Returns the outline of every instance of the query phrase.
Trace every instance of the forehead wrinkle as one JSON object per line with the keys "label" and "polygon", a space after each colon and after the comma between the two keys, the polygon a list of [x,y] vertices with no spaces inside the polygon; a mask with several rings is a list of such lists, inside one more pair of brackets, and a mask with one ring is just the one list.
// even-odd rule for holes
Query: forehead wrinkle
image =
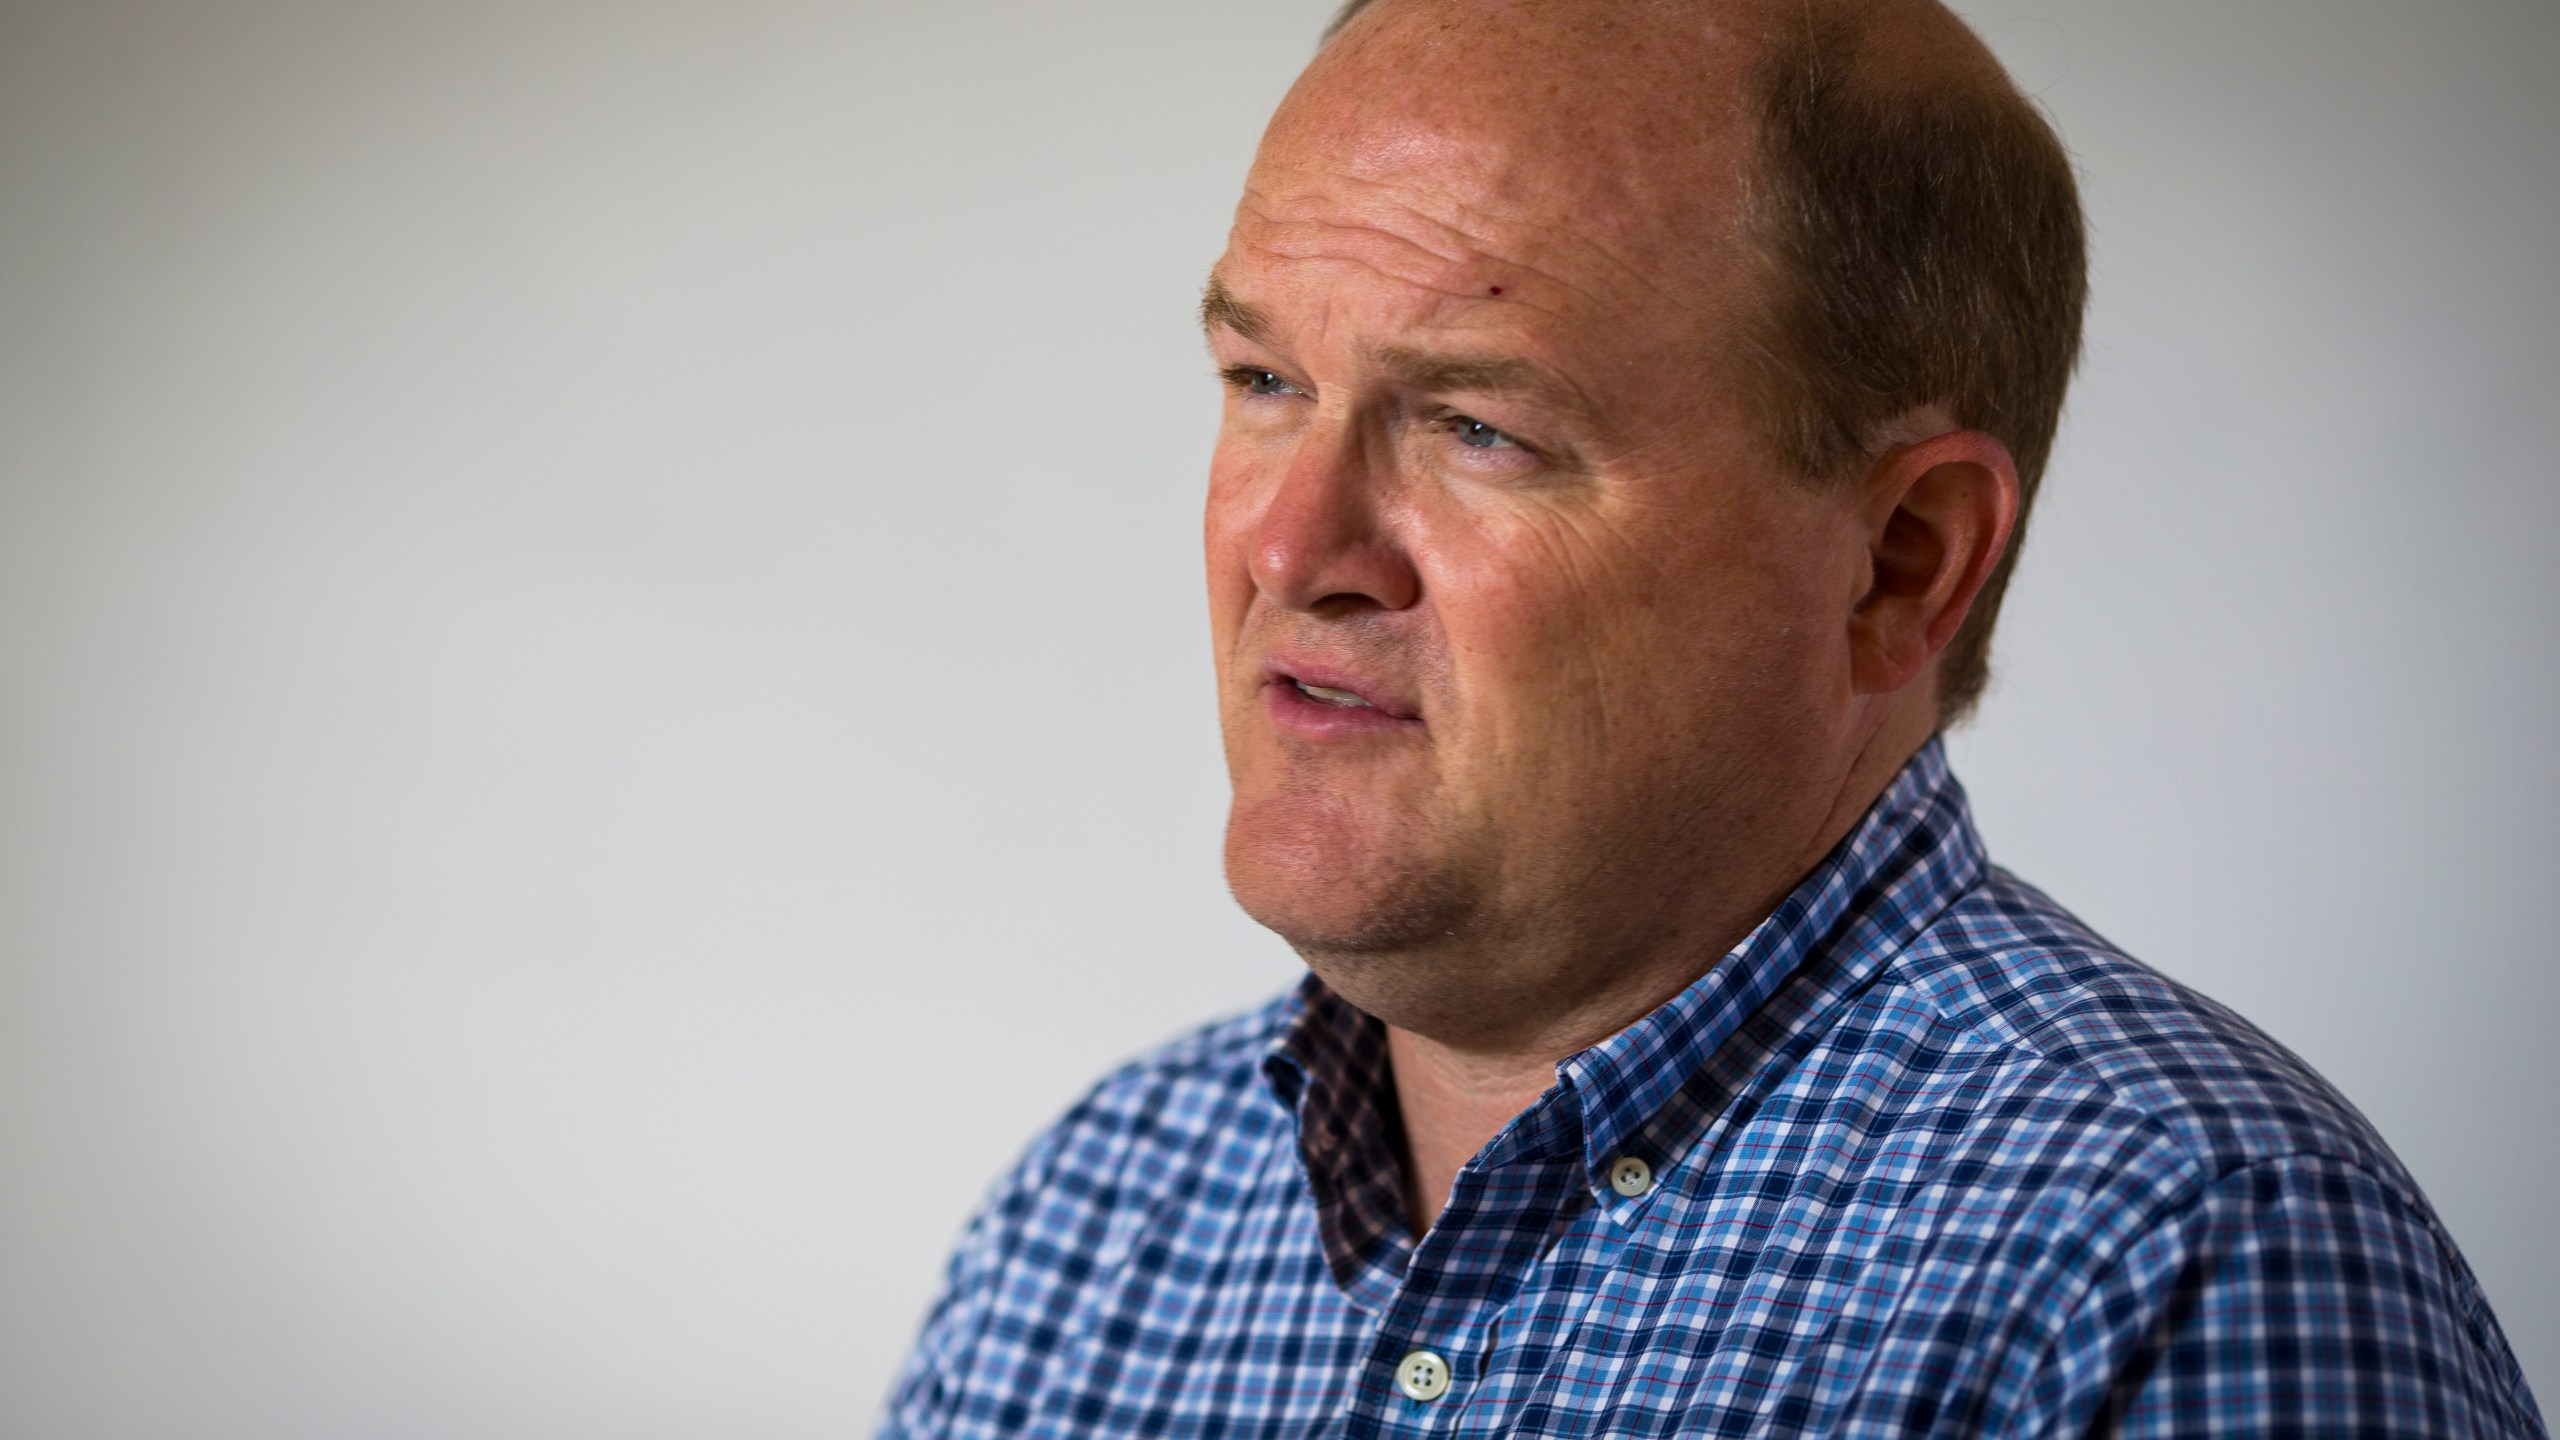
{"label": "forehead wrinkle", "polygon": [[[1517,275],[1605,314],[1636,301],[1649,309],[1674,282],[1665,265],[1684,270],[1726,249],[1736,225],[1730,215],[1706,226],[1665,227],[1662,216],[1643,216],[1650,237],[1631,231],[1618,206],[1520,204],[1508,196],[1468,199],[1454,185],[1419,183],[1415,176],[1371,177],[1324,169],[1290,177],[1286,186],[1250,180],[1237,214],[1239,236],[1281,258],[1351,260],[1382,276],[1455,298],[1478,298],[1484,279]],[[1327,240],[1373,236],[1379,255],[1347,253]],[[1387,257],[1400,253],[1424,259],[1400,265]],[[1649,249],[1656,252],[1651,268],[1635,257]]]}
{"label": "forehead wrinkle", "polygon": [[[1587,428],[1603,428],[1602,409],[1571,371],[1589,369],[1596,377],[1621,375],[1627,365],[1644,363],[1637,352],[1675,341],[1655,333],[1661,307],[1650,303],[1667,288],[1626,267],[1646,299],[1632,314],[1623,296],[1615,305],[1590,288],[1520,264],[1469,257],[1453,262],[1433,255],[1420,274],[1399,272],[1378,263],[1395,255],[1430,254],[1393,234],[1357,226],[1364,233],[1382,234],[1390,247],[1369,246],[1370,254],[1346,253],[1342,245],[1288,245],[1269,234],[1253,235],[1241,228],[1226,265],[1255,248],[1292,262],[1341,267],[1371,274],[1434,302],[1410,322],[1440,329],[1452,324],[1452,310],[1483,313],[1498,330],[1512,330],[1517,321],[1535,316],[1542,324],[1515,338],[1534,342],[1563,340],[1571,351],[1588,351],[1592,315],[1618,314],[1619,322],[1599,327],[1630,342],[1598,355],[1586,353],[1568,370],[1524,357],[1541,384],[1458,384],[1454,370],[1418,361],[1389,368],[1441,372],[1405,378],[1415,389],[1528,391]],[[1465,273],[1486,264],[1498,265],[1512,279],[1500,301],[1487,297],[1481,281]],[[1353,228],[1314,222],[1268,222],[1265,228],[1325,234]],[[1284,316],[1254,312],[1270,326],[1254,341],[1281,347]],[[1430,356],[1430,351],[1388,345],[1365,350],[1362,359],[1374,363],[1400,349],[1403,357]],[[1334,305],[1319,306],[1322,328],[1330,330],[1337,318]],[[1558,300],[1573,302],[1583,315],[1571,314]],[[1473,377],[1478,381],[1497,377],[1491,370]],[[1287,344],[1301,345],[1307,337],[1295,335]],[[1501,374],[1506,383],[1521,378],[1516,374]],[[1328,294],[1342,295],[1338,286],[1328,285]],[[1460,330],[1478,328],[1457,320]],[[1468,360],[1489,357],[1470,351]]]}
{"label": "forehead wrinkle", "polygon": [[[1459,287],[1391,272],[1362,258],[1330,253],[1317,253],[1285,257],[1304,263],[1320,264],[1364,272],[1433,299],[1427,317],[1410,323],[1442,325],[1447,306],[1493,307],[1504,313],[1535,315],[1551,321],[1565,321],[1563,313],[1526,296],[1511,296],[1494,303],[1470,283]],[[1284,350],[1307,340],[1302,334],[1283,339],[1284,322],[1257,308],[1243,305],[1259,328],[1254,332],[1233,331],[1250,342]],[[1312,312],[1321,333],[1330,333],[1339,318],[1336,306],[1324,305]],[[1374,364],[1384,351],[1374,346],[1362,351],[1363,359]],[[1409,357],[1428,353],[1406,347],[1398,352]],[[1558,381],[1554,373],[1539,365],[1540,372],[1551,382]],[[1560,394],[1575,388],[1558,382],[1554,387]]]}
{"label": "forehead wrinkle", "polygon": [[[1481,262],[1482,255],[1466,231],[1415,206],[1393,186],[1350,181],[1350,186],[1384,202],[1375,204],[1347,204],[1313,186],[1286,197],[1250,186],[1238,208],[1236,231],[1256,247],[1284,259],[1355,259],[1381,274],[1419,284],[1432,283],[1424,278]],[[1388,263],[1391,256],[1419,257],[1404,266]],[[1367,256],[1344,250],[1367,251]]]}
{"label": "forehead wrinkle", "polygon": [[[1455,320],[1451,308],[1482,312],[1501,331],[1530,316],[1561,328],[1548,339],[1587,338],[1594,316],[1620,315],[1620,322],[1600,327],[1628,338],[1651,330],[1661,308],[1651,302],[1667,287],[1635,266],[1558,226],[1546,228],[1607,263],[1644,298],[1632,309],[1624,292],[1611,301],[1602,291],[1527,264],[1490,257],[1472,248],[1447,256],[1387,226],[1325,218],[1274,218],[1257,207],[1264,196],[1248,192],[1229,254],[1219,264],[1213,299],[1228,301],[1206,316],[1213,321],[1246,318],[1258,327],[1251,333],[1229,328],[1251,342],[1294,351],[1322,340],[1300,332],[1290,310],[1268,311],[1238,299],[1225,285],[1223,272],[1234,269],[1241,284],[1261,274],[1253,252],[1290,263],[1338,267],[1371,275],[1433,303],[1405,322],[1441,330]],[[1587,431],[1611,430],[1592,394],[1567,370],[1518,352],[1448,351],[1384,342],[1362,348],[1362,363],[1414,390],[1516,394],[1542,404]],[[1630,352],[1583,356],[1583,367],[1614,375],[1640,359]],[[1342,318],[1336,305],[1324,303],[1304,317],[1329,333]],[[1491,300],[1481,277],[1488,270],[1505,280],[1506,298]],[[1471,238],[1455,227],[1438,224],[1435,237]],[[1346,294],[1335,281],[1321,288],[1337,300]],[[1541,328],[1514,337],[1536,345]],[[1461,332],[1480,327],[1457,319]],[[1366,243],[1345,245],[1346,237],[1361,237]]]}
{"label": "forehead wrinkle", "polygon": [[[1506,278],[1505,308],[1561,321],[1567,318],[1551,298],[1566,298],[1605,310],[1605,300],[1590,288],[1535,264],[1493,256],[1471,248],[1447,255],[1382,226],[1326,220],[1280,220],[1258,217],[1251,231],[1240,225],[1236,239],[1239,248],[1258,250],[1283,262],[1346,266],[1443,301],[1470,304],[1487,302],[1482,276],[1489,272]],[[1265,322],[1265,333],[1246,337],[1267,340],[1269,317],[1257,310],[1254,317]]]}

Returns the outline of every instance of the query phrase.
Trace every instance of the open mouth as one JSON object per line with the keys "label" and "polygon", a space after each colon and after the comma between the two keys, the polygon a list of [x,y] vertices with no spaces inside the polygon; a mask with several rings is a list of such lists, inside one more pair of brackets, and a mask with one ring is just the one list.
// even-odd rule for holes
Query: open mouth
{"label": "open mouth", "polygon": [[1290,682],[1299,693],[1318,703],[1343,708],[1375,708],[1368,700],[1352,691],[1317,685],[1293,678]]}
{"label": "open mouth", "polygon": [[1266,702],[1283,728],[1308,736],[1341,738],[1419,728],[1421,723],[1416,705],[1400,698],[1377,679],[1313,662],[1286,660],[1267,663],[1264,678]]}

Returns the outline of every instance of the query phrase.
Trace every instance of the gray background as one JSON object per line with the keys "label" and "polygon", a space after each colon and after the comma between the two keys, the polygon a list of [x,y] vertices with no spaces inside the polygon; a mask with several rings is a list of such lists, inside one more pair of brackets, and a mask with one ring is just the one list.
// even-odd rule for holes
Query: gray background
{"label": "gray background", "polygon": [[[1227,902],[1194,519],[1216,394],[1188,315],[1261,121],[1310,46],[1323,3],[11,3],[0,6],[0,1433],[18,1437],[839,1435],[867,1427],[966,1209],[1032,1130],[1114,1059],[1287,983],[1295,963]],[[2097,243],[2089,358],[2006,626],[2001,688],[1955,748],[1995,851],[2145,957],[2251,1014],[2338,1080],[2430,1188],[2547,1392],[2560,1387],[2552,897],[2560,800],[2552,411],[2560,396],[2560,8],[2547,3],[2016,3],[1976,14],[2081,157]]]}

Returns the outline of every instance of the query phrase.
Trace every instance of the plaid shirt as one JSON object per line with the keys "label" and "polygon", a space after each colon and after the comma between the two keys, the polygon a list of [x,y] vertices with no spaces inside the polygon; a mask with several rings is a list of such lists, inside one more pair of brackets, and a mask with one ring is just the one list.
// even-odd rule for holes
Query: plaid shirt
{"label": "plaid shirt", "polygon": [[1988,864],[1936,743],[1919,753],[1855,831],[1752,935],[1691,988],[1620,1034],[1557,1065],[1557,1084],[1477,1154],[1418,1244],[1405,1223],[1382,1029],[1313,981],[1263,1010],[1200,1032],[1114,1074],[1033,1146],[968,1229],[889,1409],[885,1437],[1100,1436],[2419,1435],[2543,1435],[2533,1399],[2472,1275],[2410,1178],[2358,1114],[2306,1066],[2233,1014],[2124,957],[2035,890]]}

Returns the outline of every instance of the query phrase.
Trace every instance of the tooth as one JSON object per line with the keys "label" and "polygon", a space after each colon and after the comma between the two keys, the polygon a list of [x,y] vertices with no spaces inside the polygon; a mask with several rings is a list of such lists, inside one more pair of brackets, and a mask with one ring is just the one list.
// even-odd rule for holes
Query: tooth
{"label": "tooth", "polygon": [[1347,691],[1314,685],[1303,681],[1295,681],[1297,687],[1305,694],[1333,705],[1348,707],[1369,707],[1370,703],[1355,693]]}

